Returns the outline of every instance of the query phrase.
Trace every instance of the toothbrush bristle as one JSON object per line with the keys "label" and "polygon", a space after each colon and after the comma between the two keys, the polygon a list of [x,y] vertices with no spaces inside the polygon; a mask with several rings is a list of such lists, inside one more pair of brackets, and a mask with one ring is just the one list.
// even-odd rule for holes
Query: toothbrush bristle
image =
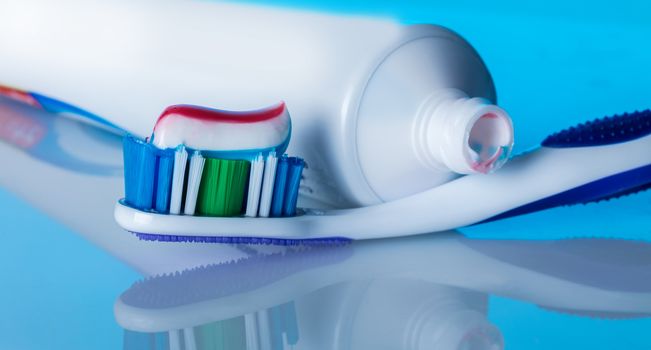
{"label": "toothbrush bristle", "polygon": [[276,170],[273,192],[272,201],[270,209],[270,215],[268,216],[275,217],[283,216],[282,215],[283,202],[285,198],[287,180],[289,169],[289,162],[288,157],[283,156],[278,159]]}
{"label": "toothbrush bristle", "polygon": [[124,140],[125,188],[125,202],[131,207],[145,211],[153,211],[164,214],[175,214],[227,217],[243,215],[251,217],[284,217],[296,215],[296,206],[302,173],[305,163],[302,158],[282,156],[279,160],[272,149],[265,157],[261,152],[253,160],[204,157],[200,151],[194,151],[190,156],[182,144],[175,149],[159,149],[149,142],[127,135]]}
{"label": "toothbrush bristle", "polygon": [[249,178],[250,162],[243,160],[232,160],[226,159],[206,158],[197,201],[197,206],[196,210],[199,215],[206,216],[236,216],[241,214],[243,207],[247,182]]}
{"label": "toothbrush bristle", "polygon": [[171,242],[209,243],[230,244],[272,245],[283,246],[333,246],[347,244],[353,240],[343,237],[328,237],[318,238],[296,239],[253,237],[221,236],[192,236],[180,235],[160,234],[131,232],[141,240],[148,241]]}
{"label": "toothbrush bristle", "polygon": [[125,186],[125,201],[132,207],[142,210],[151,210],[154,204],[154,193],[157,161],[156,156],[156,148],[152,145],[128,135],[123,140],[124,174]]}
{"label": "toothbrush bristle", "polygon": [[589,121],[553,134],[549,136],[542,142],[542,146],[553,148],[564,148],[594,146],[612,144],[624,142],[636,139],[651,134],[651,110],[638,111]]}
{"label": "toothbrush bristle", "polygon": [[181,146],[175,150],[172,180],[172,186],[170,196],[170,214],[178,215],[181,214],[182,200],[183,202],[185,176],[188,160],[188,152],[184,146]]}
{"label": "toothbrush bristle", "polygon": [[155,211],[162,213],[169,213],[172,181],[172,176],[174,165],[174,150],[161,150],[157,156],[155,185]]}
{"label": "toothbrush bristle", "polygon": [[286,189],[284,196],[283,203],[282,216],[292,216],[296,215],[296,210],[299,188],[300,186],[301,176],[304,166],[304,162],[302,159],[295,157],[289,157],[289,165]]}

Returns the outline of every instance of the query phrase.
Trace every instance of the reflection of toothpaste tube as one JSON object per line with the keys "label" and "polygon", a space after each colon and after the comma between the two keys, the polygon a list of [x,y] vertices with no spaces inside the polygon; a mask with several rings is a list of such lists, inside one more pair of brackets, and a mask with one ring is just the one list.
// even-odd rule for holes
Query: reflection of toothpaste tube
{"label": "reflection of toothpaste tube", "polygon": [[[400,198],[442,184],[461,174],[495,171],[507,159],[513,140],[510,118],[495,103],[495,88],[486,67],[472,47],[459,36],[443,28],[429,25],[403,26],[388,20],[335,16],[242,5],[205,2],[62,1],[14,0],[0,14],[1,75],[3,82],[40,92],[81,106],[141,136],[147,136],[157,114],[167,106],[183,103],[219,107],[231,110],[247,110],[285,100],[293,112],[293,141],[288,151],[305,159],[309,165],[304,174],[302,194],[317,204],[342,207],[364,205]],[[24,23],[40,23],[26,30]]]}
{"label": "reflection of toothpaste tube", "polygon": [[305,329],[296,349],[479,349],[502,350],[504,347],[501,331],[487,319],[488,298],[486,294],[409,278],[392,278],[343,283],[324,288],[295,300],[300,329]]}

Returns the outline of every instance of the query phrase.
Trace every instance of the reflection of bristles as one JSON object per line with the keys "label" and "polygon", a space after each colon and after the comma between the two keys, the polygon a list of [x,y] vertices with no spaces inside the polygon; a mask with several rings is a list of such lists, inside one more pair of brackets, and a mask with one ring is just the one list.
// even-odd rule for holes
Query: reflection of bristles
{"label": "reflection of bristles", "polygon": [[299,239],[293,238],[289,239],[275,238],[223,236],[218,236],[214,237],[208,236],[192,236],[181,233],[174,235],[154,234],[133,232],[140,240],[151,241],[174,242],[220,243],[225,244],[243,244],[266,245],[297,246],[334,246],[346,244],[353,240],[343,237],[333,237],[315,238]]}
{"label": "reflection of bristles", "polygon": [[124,303],[134,307],[147,308],[168,308],[220,298],[256,289],[302,271],[343,261],[351,256],[353,247],[345,245],[339,246],[293,248],[285,252],[266,255],[257,255],[212,265],[198,267],[180,272],[175,272],[147,278],[136,283],[121,295],[121,299]]}

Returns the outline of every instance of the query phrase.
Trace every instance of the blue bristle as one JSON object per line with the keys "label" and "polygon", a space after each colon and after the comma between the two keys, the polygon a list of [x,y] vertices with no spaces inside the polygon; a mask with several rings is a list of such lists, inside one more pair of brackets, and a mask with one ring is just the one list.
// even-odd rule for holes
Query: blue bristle
{"label": "blue bristle", "polygon": [[188,242],[209,243],[232,244],[278,245],[281,246],[314,246],[325,245],[329,246],[347,244],[353,240],[343,237],[326,237],[320,238],[298,239],[265,238],[259,237],[236,237],[222,236],[220,237],[173,235],[131,232],[141,240],[148,241],[175,242]]}
{"label": "blue bristle", "polygon": [[135,208],[142,210],[152,210],[153,202],[154,182],[156,166],[156,155],[157,151],[154,146],[132,136],[128,134],[123,140],[124,171],[125,189],[125,202]]}
{"label": "blue bristle", "polygon": [[157,167],[155,201],[155,210],[161,213],[168,213],[169,209],[171,192],[172,178],[174,163],[174,155],[175,153],[173,149],[168,149],[166,150],[159,150],[157,158]]}
{"label": "blue bristle", "polygon": [[548,136],[542,143],[543,147],[558,148],[564,148],[594,146],[613,144],[633,140],[651,134],[651,110],[645,110],[645,111],[629,113],[593,120],[561,131]]}
{"label": "blue bristle", "polygon": [[285,188],[285,194],[283,202],[283,208],[282,212],[283,216],[294,216],[296,213],[296,209],[301,177],[304,166],[304,162],[302,158],[291,157],[288,162],[289,166],[286,185]]}
{"label": "blue bristle", "polygon": [[144,333],[132,331],[125,329],[123,340],[123,350],[140,350],[144,349],[157,350],[169,350],[169,343],[168,332],[150,333]]}
{"label": "blue bristle", "polygon": [[289,168],[289,159],[285,156],[281,156],[278,160],[275,179],[270,214],[271,217],[278,217],[282,216],[283,208],[283,203],[285,196],[285,188],[287,180],[287,176]]}
{"label": "blue bristle", "polygon": [[281,306],[283,310],[285,318],[283,318],[284,324],[284,333],[287,339],[288,344],[292,345],[296,345],[298,343],[299,339],[298,325],[296,317],[296,307],[293,301],[285,304]]}

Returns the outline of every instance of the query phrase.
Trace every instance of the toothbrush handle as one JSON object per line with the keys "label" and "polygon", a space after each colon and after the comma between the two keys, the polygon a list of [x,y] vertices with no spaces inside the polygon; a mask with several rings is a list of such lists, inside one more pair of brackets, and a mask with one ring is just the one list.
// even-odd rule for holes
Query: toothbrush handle
{"label": "toothbrush handle", "polygon": [[[592,148],[594,152],[592,159],[598,159],[600,147],[630,142],[651,133],[651,111],[647,110],[641,112],[627,113],[617,116],[599,119],[568,128],[550,135],[542,143],[543,147],[553,149]],[[651,164],[626,171],[617,173],[567,190],[510,210],[483,221],[488,222],[556,207],[605,201],[640,192],[651,188]],[[650,154],[651,150],[639,149],[639,153]],[[620,157],[628,157],[627,153],[621,153]]]}
{"label": "toothbrush handle", "polygon": [[651,165],[647,165],[597,180],[521,206],[507,211],[480,222],[478,223],[484,223],[544,210],[556,207],[593,203],[614,199],[644,191],[651,188]]}

